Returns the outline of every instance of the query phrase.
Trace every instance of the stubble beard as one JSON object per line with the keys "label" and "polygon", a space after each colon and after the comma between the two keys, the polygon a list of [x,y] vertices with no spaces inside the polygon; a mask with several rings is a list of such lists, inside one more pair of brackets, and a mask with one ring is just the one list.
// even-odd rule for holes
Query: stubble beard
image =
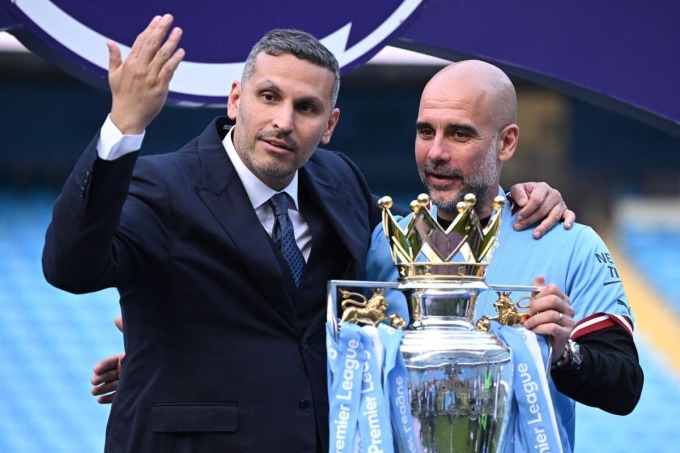
{"label": "stubble beard", "polygon": [[235,139],[234,144],[237,152],[245,164],[256,176],[262,180],[275,181],[285,181],[290,179],[298,168],[295,160],[289,162],[272,159],[265,160],[256,158],[255,147],[259,141],[265,138],[274,138],[285,141],[287,146],[292,152],[297,153],[298,147],[296,142],[287,135],[276,131],[267,131],[265,132],[259,132],[251,142],[247,143],[247,139],[241,140]]}
{"label": "stubble beard", "polygon": [[[470,170],[467,175],[457,168],[447,168],[446,163],[439,161],[430,161],[422,168],[418,168],[420,177],[429,194],[431,200],[437,207],[440,212],[447,214],[453,219],[457,214],[457,205],[464,200],[465,196],[470,193],[476,196],[477,202],[474,210],[478,212],[483,209],[490,192],[497,193],[497,177],[498,165],[496,158],[498,144],[495,138],[485,154],[485,158]],[[426,177],[426,173],[432,173],[457,179],[463,182],[458,189],[452,189],[448,185],[438,185],[429,183]]]}

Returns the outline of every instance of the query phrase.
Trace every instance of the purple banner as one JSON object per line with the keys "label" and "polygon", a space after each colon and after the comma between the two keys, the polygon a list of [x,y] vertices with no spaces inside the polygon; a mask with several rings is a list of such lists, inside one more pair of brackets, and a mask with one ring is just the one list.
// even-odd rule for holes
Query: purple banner
{"label": "purple banner", "polygon": [[313,33],[336,54],[344,72],[361,65],[388,43],[448,59],[479,58],[495,63],[512,75],[521,77],[647,122],[680,136],[680,92],[675,88],[680,81],[680,26],[680,4],[675,0],[656,0],[653,5],[642,2],[615,0],[552,2],[533,0],[477,1],[465,0],[385,0],[370,2],[351,0],[318,3],[307,0],[230,2],[216,0],[149,2],[122,0],[115,2],[84,2],[76,0],[35,0],[19,2],[0,0],[0,27],[16,35],[28,48],[82,80],[105,87],[108,56],[104,42],[110,38],[120,44],[124,54],[153,15],[171,12],[185,32],[182,45],[188,53],[171,84],[170,100],[190,104],[224,104],[230,83],[238,78],[249,49],[262,34],[272,28],[298,28]]}
{"label": "purple banner", "polygon": [[652,124],[680,136],[680,45],[680,3],[676,0],[656,0],[652,2],[613,0],[583,0],[557,1],[523,0],[483,1],[458,0],[454,1],[438,0],[427,4],[420,15],[400,36],[395,45],[449,59],[480,58],[498,65],[509,73]]}
{"label": "purple banner", "polygon": [[311,33],[321,40],[336,56],[344,72],[366,61],[387,44],[407,24],[424,0],[383,0],[366,5],[362,0],[346,0],[324,3],[307,0],[290,0],[280,3],[264,0],[251,0],[247,2],[230,2],[215,0],[148,2],[121,0],[114,2],[84,2],[76,0],[33,0],[22,2],[0,0],[0,24],[22,24],[16,28],[5,25],[27,47],[75,76],[100,86],[106,86],[108,55],[105,42],[110,39],[117,42],[125,57],[137,36],[155,15],[169,13],[175,17],[174,25],[185,30],[181,45],[186,51],[186,56],[174,76],[170,88],[170,100],[197,104],[225,104],[231,82],[240,79],[243,64],[252,45],[266,32],[274,28],[297,28]]}

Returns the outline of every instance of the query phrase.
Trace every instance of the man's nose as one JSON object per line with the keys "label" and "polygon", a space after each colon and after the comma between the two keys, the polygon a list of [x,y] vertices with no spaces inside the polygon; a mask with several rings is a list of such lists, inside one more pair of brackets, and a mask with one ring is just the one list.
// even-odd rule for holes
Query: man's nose
{"label": "man's nose", "polygon": [[292,131],[294,124],[294,109],[290,106],[284,104],[284,105],[279,106],[273,119],[273,124],[274,128],[278,129],[284,132],[288,132]]}
{"label": "man's nose", "polygon": [[451,155],[451,151],[445,142],[439,137],[435,137],[431,142],[431,145],[428,151],[428,159],[432,161],[446,161],[450,160]]}

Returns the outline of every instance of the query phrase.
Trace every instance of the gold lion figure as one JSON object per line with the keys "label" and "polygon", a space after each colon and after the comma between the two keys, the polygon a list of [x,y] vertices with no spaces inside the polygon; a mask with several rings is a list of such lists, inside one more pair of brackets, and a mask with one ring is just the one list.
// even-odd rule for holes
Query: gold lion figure
{"label": "gold lion figure", "polygon": [[497,321],[501,324],[511,326],[522,324],[530,315],[526,312],[519,313],[517,308],[528,308],[519,305],[519,302],[526,299],[529,299],[529,295],[517,300],[517,302],[513,302],[509,296],[511,292],[497,292],[498,298],[493,304],[499,315],[494,317],[483,316],[477,323],[477,328],[483,331],[488,331],[490,327],[490,321]]}
{"label": "gold lion figure", "polygon": [[[388,306],[388,302],[384,295],[384,289],[373,290],[373,295],[368,301],[363,294],[342,290],[340,292],[343,299],[341,306],[343,310],[341,320],[341,324],[345,322],[358,323],[376,325],[386,319],[390,319],[390,325],[395,328],[404,328],[405,322],[400,316],[393,314],[388,316],[384,313]],[[352,297],[358,298],[359,300],[353,299]]]}

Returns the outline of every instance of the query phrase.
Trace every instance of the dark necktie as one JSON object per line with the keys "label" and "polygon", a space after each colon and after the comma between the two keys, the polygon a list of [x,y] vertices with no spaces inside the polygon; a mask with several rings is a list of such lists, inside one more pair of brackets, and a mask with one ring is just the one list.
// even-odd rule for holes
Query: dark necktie
{"label": "dark necktie", "polygon": [[302,274],[304,270],[305,262],[304,258],[296,243],[293,225],[288,213],[288,195],[284,192],[280,192],[271,197],[269,201],[275,216],[275,222],[272,234],[272,239],[281,252],[289,267],[295,280],[296,286],[299,286]]}

